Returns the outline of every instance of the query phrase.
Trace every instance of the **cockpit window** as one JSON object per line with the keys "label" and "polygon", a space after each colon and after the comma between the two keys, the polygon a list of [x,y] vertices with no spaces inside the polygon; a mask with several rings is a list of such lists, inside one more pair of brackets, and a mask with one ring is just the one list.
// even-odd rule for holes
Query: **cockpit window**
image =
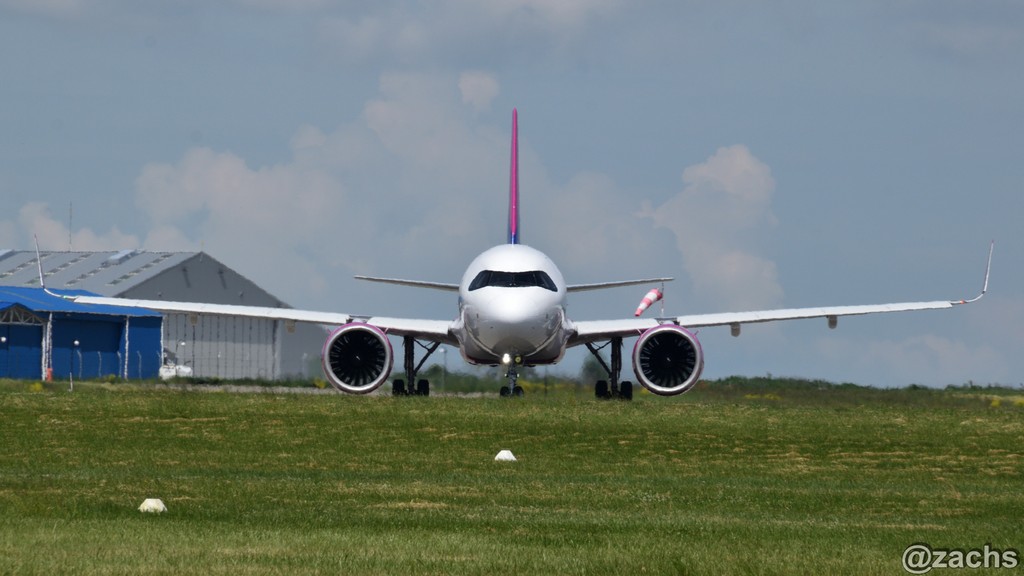
{"label": "cockpit window", "polygon": [[514,288],[519,287],[540,287],[550,291],[557,291],[557,287],[548,274],[542,271],[509,272],[485,270],[477,275],[469,286],[469,292],[489,286]]}

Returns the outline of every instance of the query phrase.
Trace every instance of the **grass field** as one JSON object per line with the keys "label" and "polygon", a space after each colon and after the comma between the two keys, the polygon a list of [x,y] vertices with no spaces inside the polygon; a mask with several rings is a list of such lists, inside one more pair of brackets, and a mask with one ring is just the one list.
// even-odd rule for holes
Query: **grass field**
{"label": "grass field", "polygon": [[[945,548],[1024,547],[1024,398],[1009,390],[876,390],[852,387],[731,380],[669,400],[640,394],[633,403],[599,402],[584,394],[534,394],[523,399],[411,398],[202,393],[76,382],[75,393],[16,382],[0,382],[0,574],[900,574],[902,550],[918,541]],[[147,497],[162,498],[170,511],[162,515],[142,514],[136,508]],[[512,449],[519,462],[493,462],[500,449]]]}

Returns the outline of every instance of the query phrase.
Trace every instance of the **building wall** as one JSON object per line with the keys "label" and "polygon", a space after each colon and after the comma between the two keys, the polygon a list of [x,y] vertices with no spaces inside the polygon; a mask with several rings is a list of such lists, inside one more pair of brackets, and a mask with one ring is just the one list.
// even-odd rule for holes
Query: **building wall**
{"label": "building wall", "polygon": [[185,314],[167,314],[164,321],[164,347],[169,357],[177,363],[192,367],[194,376],[201,377],[263,379],[273,379],[278,373],[276,345],[276,321],[263,319],[217,316],[192,316]]}
{"label": "building wall", "polygon": [[43,326],[37,325],[0,324],[0,335],[7,340],[0,344],[0,378],[29,379],[42,379],[42,350],[41,345],[43,333]]}
{"label": "building wall", "polygon": [[133,317],[128,319],[126,326],[129,336],[127,340],[128,349],[124,352],[128,358],[125,368],[125,377],[132,379],[148,379],[158,376],[163,357],[161,348],[163,321],[162,317]]}
{"label": "building wall", "polygon": [[[156,337],[155,353],[139,360],[136,348],[129,346],[129,374],[134,378],[140,373],[149,373],[153,361],[157,370],[167,355],[173,357],[176,350],[190,362],[197,376],[240,378],[314,377],[320,375],[319,354],[328,334],[327,328],[315,325],[232,318],[196,318],[195,322],[183,315],[168,315],[164,331]],[[49,288],[85,290],[113,297],[273,307],[286,307],[283,303],[254,283],[205,253],[158,253],[124,251],[120,252],[51,252],[41,254]],[[20,251],[0,256],[0,286],[39,287],[34,252]],[[78,369],[106,372],[113,360],[80,349],[75,355],[76,363],[80,354],[82,365]],[[54,372],[69,373],[72,351],[54,350],[67,358],[54,359]],[[7,352],[8,372],[13,369],[12,356]],[[18,371],[25,366],[19,359]]]}
{"label": "building wall", "polygon": [[[283,377],[313,377],[319,375],[318,362],[321,348],[328,334],[324,327],[306,324],[295,324],[290,331],[284,322],[236,317],[192,316],[181,314],[167,314],[164,323],[164,350],[168,357],[191,366],[196,377],[275,379]],[[221,304],[278,307],[286,307],[283,303],[249,280],[208,255],[200,253],[174,267],[117,295],[121,297]]]}
{"label": "building wall", "polygon": [[189,302],[277,307],[284,306],[281,302],[254,283],[205,253],[198,253],[179,264],[116,294],[118,297]]}
{"label": "building wall", "polygon": [[88,306],[75,303],[40,288],[13,286],[0,286],[0,347],[0,377],[39,379],[50,377],[66,378],[73,374],[83,378],[100,378],[108,376],[139,378],[157,377],[161,359],[162,316],[150,311],[120,307]]}
{"label": "building wall", "polygon": [[161,357],[160,347],[161,317],[127,317],[69,314],[53,314],[51,328],[51,366],[54,378],[63,379],[73,374],[75,378],[92,379],[107,377],[157,378]]}

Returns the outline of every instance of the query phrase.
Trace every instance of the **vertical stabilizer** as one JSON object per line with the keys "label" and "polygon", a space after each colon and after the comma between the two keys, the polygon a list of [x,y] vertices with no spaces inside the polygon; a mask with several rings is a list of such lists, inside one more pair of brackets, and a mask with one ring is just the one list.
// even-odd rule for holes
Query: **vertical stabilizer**
{"label": "vertical stabilizer", "polygon": [[512,118],[512,129],[510,175],[509,204],[508,244],[519,244],[519,202],[518,169],[518,134],[517,111],[514,107]]}

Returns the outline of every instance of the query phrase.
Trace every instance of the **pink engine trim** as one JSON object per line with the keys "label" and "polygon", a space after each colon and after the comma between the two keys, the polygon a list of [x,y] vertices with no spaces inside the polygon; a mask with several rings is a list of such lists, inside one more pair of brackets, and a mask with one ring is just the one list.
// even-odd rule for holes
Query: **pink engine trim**
{"label": "pink engine trim", "polygon": [[[364,394],[374,391],[388,379],[393,366],[393,349],[387,335],[379,328],[373,325],[359,322],[350,322],[333,330],[325,341],[321,354],[321,366],[325,376],[331,385],[340,391],[358,394]],[[328,364],[328,348],[340,334],[355,329],[361,330],[366,329],[375,333],[386,343],[387,357],[384,370],[379,378],[371,384],[363,386],[351,386],[338,380],[331,370]]]}
{"label": "pink engine trim", "polygon": [[[704,357],[701,344],[696,336],[688,330],[675,324],[662,324],[647,330],[636,340],[632,356],[634,372],[638,380],[645,388],[658,395],[665,396],[680,394],[686,392],[698,382],[704,367]],[[640,350],[650,336],[662,331],[669,331],[678,332],[690,341],[695,348],[697,362],[692,373],[684,382],[677,386],[667,387],[657,385],[649,381],[642,372],[640,365]]]}

